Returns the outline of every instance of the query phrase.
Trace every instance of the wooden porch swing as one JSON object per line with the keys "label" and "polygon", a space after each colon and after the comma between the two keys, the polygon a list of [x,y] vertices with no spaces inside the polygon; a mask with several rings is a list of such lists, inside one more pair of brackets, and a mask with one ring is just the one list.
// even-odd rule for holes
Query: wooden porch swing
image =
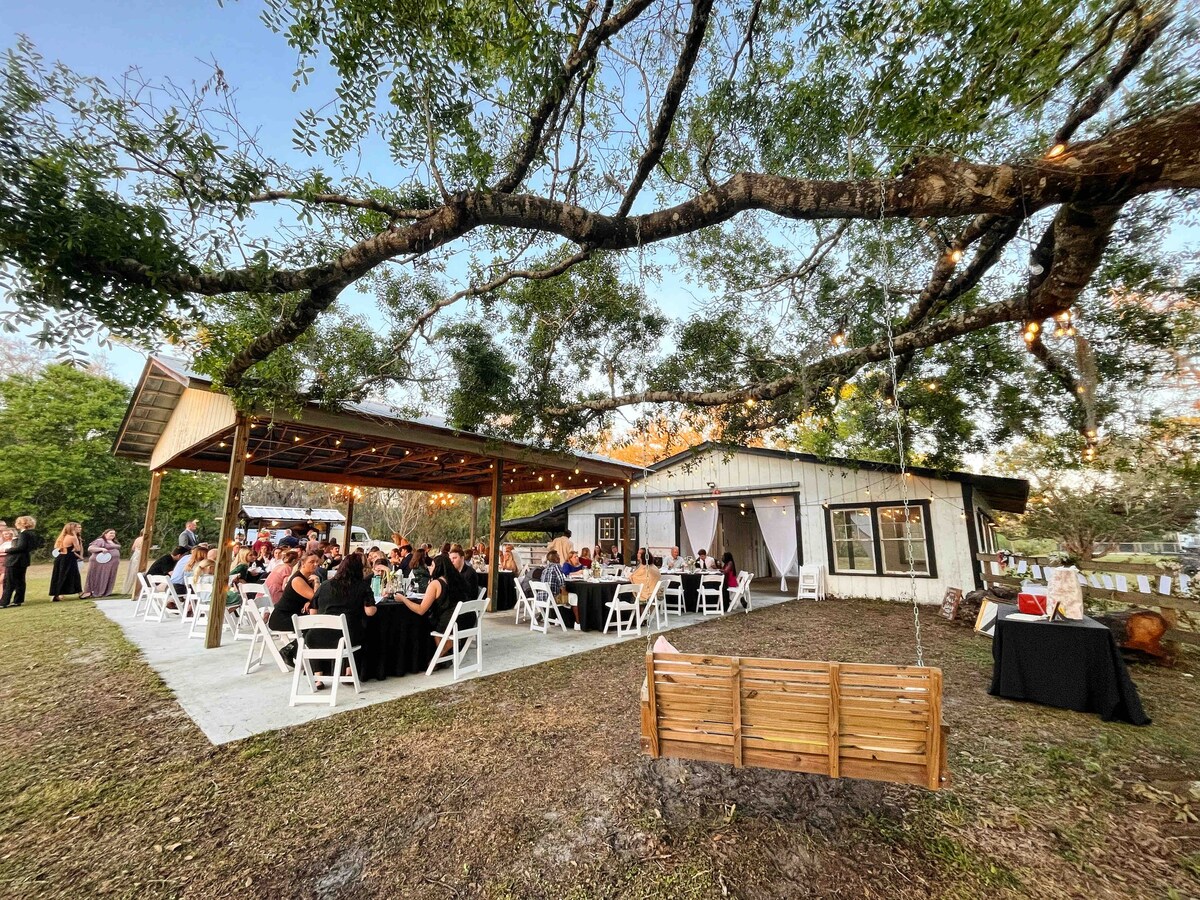
{"label": "wooden porch swing", "polygon": [[[941,722],[942,670],[924,666],[911,531],[906,528],[917,666],[900,666],[648,652],[641,708],[642,749],[654,758],[670,757],[719,762],[738,768],[747,766],[911,784],[937,790],[949,779],[946,767],[947,727]],[[888,403],[896,408],[896,437],[900,467],[900,488],[907,521],[909,506],[901,405]],[[885,308],[882,316],[888,340],[891,385],[898,383],[891,319]],[[886,250],[880,255],[884,302],[889,295],[889,262]],[[884,246],[882,185],[879,224],[880,247]]]}

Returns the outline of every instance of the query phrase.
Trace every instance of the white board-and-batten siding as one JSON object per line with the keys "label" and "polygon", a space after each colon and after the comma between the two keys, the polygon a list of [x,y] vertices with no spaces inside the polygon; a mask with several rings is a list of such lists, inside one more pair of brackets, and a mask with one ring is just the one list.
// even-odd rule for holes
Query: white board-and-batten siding
{"label": "white board-and-batten siding", "polygon": [[151,456],[150,466],[152,470],[165,465],[182,453],[235,424],[236,411],[228,396],[211,391],[188,388],[182,394]]}
{"label": "white board-and-batten siding", "polygon": [[[974,589],[973,562],[968,533],[973,521],[965,515],[963,485],[959,481],[868,470],[749,452],[709,452],[699,457],[686,459],[633,482],[630,513],[639,516],[638,544],[662,553],[678,543],[684,556],[695,554],[681,519],[677,528],[677,504],[745,499],[748,512],[754,496],[794,497],[797,505],[801,564],[824,564],[830,592],[838,596],[907,599],[910,589],[909,575],[836,574],[831,568],[826,506],[881,502],[901,504],[906,482],[908,500],[928,502],[927,528],[932,535],[936,576],[916,578],[916,593],[919,603],[940,603],[947,587]],[[608,494],[585,500],[568,510],[568,523],[575,546],[596,546],[596,515],[620,515],[623,509],[621,488],[611,488]],[[746,518],[748,526],[758,530],[754,518]],[[720,496],[712,496],[711,482],[720,490]],[[705,548],[719,556],[724,547]],[[722,543],[722,531],[718,530],[717,544]]]}

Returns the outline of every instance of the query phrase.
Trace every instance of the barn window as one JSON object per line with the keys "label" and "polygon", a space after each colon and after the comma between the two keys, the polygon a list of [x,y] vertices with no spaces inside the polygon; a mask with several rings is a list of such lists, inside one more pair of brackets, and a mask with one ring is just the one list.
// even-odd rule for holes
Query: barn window
{"label": "barn window", "polygon": [[910,569],[918,574],[926,575],[930,572],[926,550],[926,537],[923,511],[921,507],[910,505],[906,516],[905,507],[901,506],[879,507],[877,513],[884,574],[908,574]]}
{"label": "barn window", "polygon": [[865,572],[874,573],[876,569],[874,548],[872,514],[870,508],[850,508],[831,511],[832,536],[834,553],[835,571],[843,573]]}

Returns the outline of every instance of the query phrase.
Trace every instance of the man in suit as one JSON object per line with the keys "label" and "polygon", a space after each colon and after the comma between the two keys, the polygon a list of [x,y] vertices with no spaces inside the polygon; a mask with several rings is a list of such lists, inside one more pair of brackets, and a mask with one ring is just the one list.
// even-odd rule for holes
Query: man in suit
{"label": "man in suit", "polygon": [[34,531],[37,522],[32,516],[20,516],[15,521],[17,532],[8,549],[4,560],[5,574],[3,594],[0,598],[0,608],[19,607],[23,605],[25,599],[27,570],[30,563],[30,554],[41,546],[42,538]]}
{"label": "man in suit", "polygon": [[184,529],[179,535],[178,544],[188,550],[198,545],[200,541],[196,531],[199,521],[194,519],[187,522]]}

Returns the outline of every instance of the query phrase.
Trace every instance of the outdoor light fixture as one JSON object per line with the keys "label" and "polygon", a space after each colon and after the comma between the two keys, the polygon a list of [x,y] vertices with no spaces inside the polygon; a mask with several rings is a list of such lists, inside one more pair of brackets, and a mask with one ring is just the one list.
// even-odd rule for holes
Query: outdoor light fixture
{"label": "outdoor light fixture", "polygon": [[438,492],[433,492],[429,497],[428,503],[433,506],[444,508],[457,504],[457,497],[447,492],[440,491]]}
{"label": "outdoor light fixture", "polygon": [[1052,159],[1062,155],[1066,150],[1066,145],[1062,143],[1057,143],[1046,153],[1046,158]]}
{"label": "outdoor light fixture", "polygon": [[355,501],[360,500],[363,496],[363,492],[361,488],[347,485],[338,485],[333,488],[331,492],[332,497],[335,502],[342,501]]}

